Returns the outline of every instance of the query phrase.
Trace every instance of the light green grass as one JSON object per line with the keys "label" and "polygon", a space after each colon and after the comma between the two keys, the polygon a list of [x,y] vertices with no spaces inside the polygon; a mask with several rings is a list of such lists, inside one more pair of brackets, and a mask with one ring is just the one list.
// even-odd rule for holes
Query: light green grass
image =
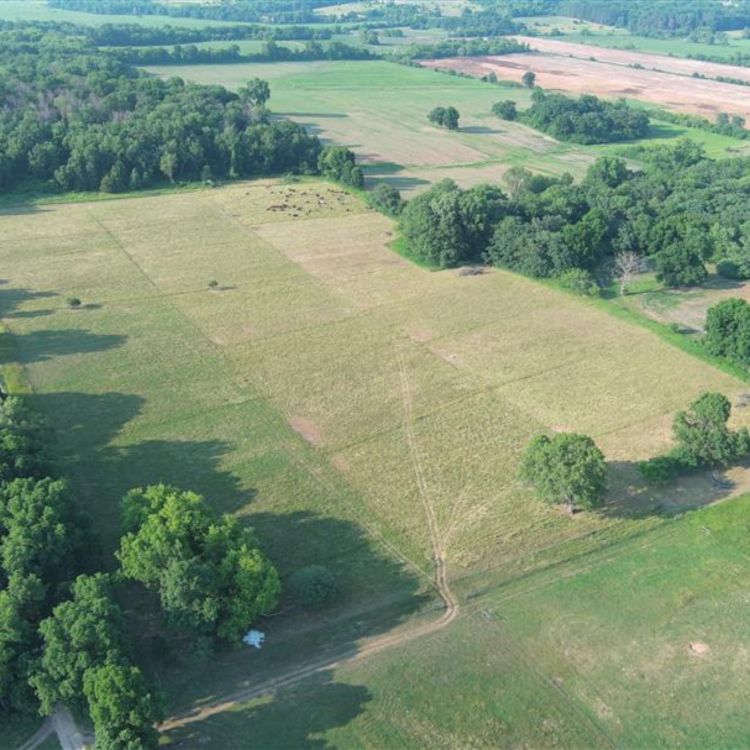
{"label": "light green grass", "polygon": [[624,33],[596,31],[590,34],[568,33],[564,34],[564,40],[616,49],[622,49],[678,57],[698,57],[702,55],[719,61],[724,60],[729,63],[733,54],[750,54],[750,39],[731,37],[726,44],[708,44],[690,41],[686,39],[658,38],[646,37]]}
{"label": "light green grass", "polygon": [[[626,538],[601,552],[570,545],[562,562],[548,559],[546,568],[529,575],[522,572],[498,587],[494,573],[465,581],[463,611],[455,624],[441,632],[361,663],[330,670],[266,698],[243,704],[168,735],[175,742],[200,743],[209,748],[243,749],[248,735],[260,746],[272,748],[300,747],[312,742],[334,747],[504,747],[569,748],[746,747],[750,739],[750,722],[743,708],[750,696],[746,678],[749,661],[744,632],[749,613],[750,558],[745,544],[750,527],[750,496],[667,522],[645,535]],[[702,657],[691,652],[690,644],[703,643],[710,648]]]}

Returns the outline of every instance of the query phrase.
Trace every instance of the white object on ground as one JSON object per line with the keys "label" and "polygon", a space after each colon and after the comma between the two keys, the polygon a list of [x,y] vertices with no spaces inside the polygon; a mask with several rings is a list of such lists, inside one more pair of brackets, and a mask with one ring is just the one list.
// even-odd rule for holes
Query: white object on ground
{"label": "white object on ground", "polygon": [[263,632],[256,630],[250,630],[242,639],[245,644],[259,649],[261,648],[265,639],[265,635]]}

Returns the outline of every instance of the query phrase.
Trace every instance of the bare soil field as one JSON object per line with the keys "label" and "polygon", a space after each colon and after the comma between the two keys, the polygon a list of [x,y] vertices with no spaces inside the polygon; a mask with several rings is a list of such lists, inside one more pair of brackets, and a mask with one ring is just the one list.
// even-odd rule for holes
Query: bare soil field
{"label": "bare soil field", "polygon": [[[527,70],[536,72],[538,85],[544,88],[576,94],[588,93],[605,97],[636,99],[676,111],[703,116],[712,119],[719,111],[750,117],[750,98],[747,87],[673,73],[666,73],[628,67],[620,63],[602,61],[604,56],[615,51],[590,48],[594,60],[549,53],[516,54],[504,56],[464,57],[424,61],[422,65],[435,69],[452,69],[478,77],[494,72],[499,78],[519,82]],[[554,42],[564,47],[574,47],[587,49],[585,45],[570,45]],[[671,62],[670,58],[642,55],[640,57],[655,57]],[[636,58],[638,53],[621,53]],[[712,68],[725,68],[730,66],[713,65]],[[676,60],[675,64],[693,62]],[[745,70],[744,75],[750,77],[750,71]]]}
{"label": "bare soil field", "polygon": [[518,40],[527,43],[532,49],[543,53],[589,60],[594,56],[597,62],[610,63],[626,66],[637,64],[654,71],[673,73],[692,77],[694,73],[708,77],[731,77],[750,82],[750,69],[740,66],[695,60],[656,54],[639,52],[632,50],[613,49],[585,44],[567,42],[544,38],[519,36]]}

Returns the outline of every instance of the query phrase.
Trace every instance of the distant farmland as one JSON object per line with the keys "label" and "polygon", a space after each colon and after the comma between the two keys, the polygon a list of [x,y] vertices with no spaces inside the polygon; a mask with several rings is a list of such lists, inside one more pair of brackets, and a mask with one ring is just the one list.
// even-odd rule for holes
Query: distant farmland
{"label": "distant farmland", "polygon": [[[480,57],[463,57],[423,61],[423,66],[438,70],[454,70],[477,77],[493,72],[502,80],[519,82],[526,71],[531,70],[537,74],[537,84],[543,88],[577,94],[587,93],[612,98],[635,99],[679,112],[700,115],[713,120],[718,112],[737,114],[750,119],[750,97],[745,86],[691,77],[686,71],[705,70],[706,76],[717,75],[725,66],[709,63],[664,59],[663,65],[659,56],[644,55],[646,68],[657,64],[669,70],[685,69],[684,75],[630,67],[620,62],[622,54],[637,59],[640,53],[624,53],[576,44],[546,40],[530,39],[535,45],[541,42],[549,52]],[[750,79],[750,70],[727,66],[725,75]]]}

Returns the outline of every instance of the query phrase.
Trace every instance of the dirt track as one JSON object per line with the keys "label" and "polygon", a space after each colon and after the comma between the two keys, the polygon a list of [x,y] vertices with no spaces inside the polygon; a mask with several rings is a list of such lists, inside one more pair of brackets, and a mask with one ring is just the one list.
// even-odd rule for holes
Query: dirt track
{"label": "dirt track", "polygon": [[[501,79],[519,82],[526,71],[533,70],[537,76],[537,82],[540,87],[577,94],[588,93],[610,98],[624,98],[636,99],[677,111],[700,115],[712,120],[718,112],[741,115],[750,121],[750,87],[696,78],[690,76],[629,67],[624,63],[604,61],[611,51],[613,57],[621,55],[629,56],[631,62],[638,62],[638,57],[655,58],[664,67],[673,63],[709,66],[713,69],[729,68],[721,74],[734,75],[735,67],[688,61],[680,61],[652,55],[613,51],[573,44],[560,43],[564,49],[577,48],[576,54],[586,53],[585,59],[568,56],[572,51],[561,54],[546,52],[497,56],[451,58],[423,61],[424,66],[436,69],[454,69],[478,77],[493,72]],[[750,81],[750,70],[744,70],[744,74]],[[709,75],[708,68],[703,73]]]}

